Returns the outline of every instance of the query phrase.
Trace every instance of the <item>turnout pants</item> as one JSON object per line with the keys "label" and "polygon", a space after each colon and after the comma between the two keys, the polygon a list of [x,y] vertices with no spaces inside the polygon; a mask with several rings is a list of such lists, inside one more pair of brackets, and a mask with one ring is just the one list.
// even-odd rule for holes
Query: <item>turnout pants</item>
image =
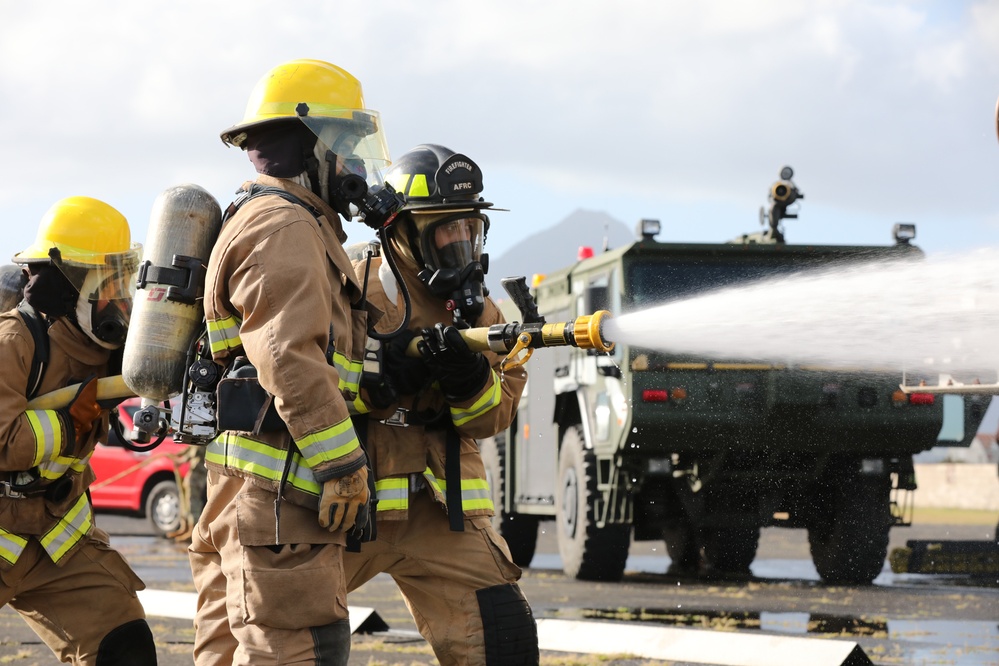
{"label": "turnout pants", "polygon": [[[81,547],[60,566],[55,565],[36,539],[30,539],[26,548],[11,570],[0,573],[0,606],[10,604],[61,661],[83,666],[93,666],[99,663],[97,659],[102,642],[113,631],[131,622],[144,623],[145,613],[135,591],[146,588],[120,554],[110,547],[107,533],[95,528]],[[151,635],[143,648],[152,649]]]}
{"label": "turnout pants", "polygon": [[441,666],[506,664],[521,666],[538,662],[538,643],[536,626],[528,604],[517,584],[522,571],[513,562],[507,544],[493,528],[489,517],[465,518],[463,532],[451,531],[446,511],[425,491],[411,494],[407,520],[379,520],[375,541],[361,544],[361,552],[345,552],[344,563],[349,592],[355,590],[381,572],[388,572],[397,584],[420,632],[431,645]]}
{"label": "turnout pants", "polygon": [[275,494],[243,480],[208,471],[208,501],[193,534],[189,554],[198,601],[195,623],[194,661],[197,666],[218,665],[287,666],[297,664],[347,665],[350,635],[342,560],[342,535],[330,533],[319,525],[317,513],[286,501],[280,505],[280,545],[275,545]]}

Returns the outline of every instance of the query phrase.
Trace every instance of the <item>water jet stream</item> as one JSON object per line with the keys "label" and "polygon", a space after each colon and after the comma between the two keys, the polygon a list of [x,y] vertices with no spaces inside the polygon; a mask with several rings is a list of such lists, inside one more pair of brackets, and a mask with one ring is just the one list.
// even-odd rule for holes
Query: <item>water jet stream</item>
{"label": "water jet stream", "polygon": [[983,249],[968,253],[824,268],[717,290],[616,317],[604,323],[608,340],[675,354],[689,354],[711,358],[764,360],[775,363],[808,364],[857,369],[951,374],[960,381],[995,382],[999,361],[999,249]]}

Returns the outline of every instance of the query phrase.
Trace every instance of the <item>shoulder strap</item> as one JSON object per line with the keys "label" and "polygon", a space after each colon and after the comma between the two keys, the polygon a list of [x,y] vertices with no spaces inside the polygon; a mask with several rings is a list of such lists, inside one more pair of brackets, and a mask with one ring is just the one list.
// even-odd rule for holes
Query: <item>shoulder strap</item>
{"label": "shoulder strap", "polygon": [[26,301],[22,300],[18,305],[16,309],[30,332],[34,341],[34,353],[28,380],[26,396],[29,400],[35,397],[40,387],[49,358],[49,342],[47,324],[40,314]]}
{"label": "shoulder strap", "polygon": [[226,210],[223,216],[223,225],[227,221],[249,200],[260,196],[271,195],[280,197],[291,203],[302,206],[318,219],[322,213],[314,207],[288,191],[277,187],[260,185],[255,183],[250,186],[249,190],[240,190],[237,197],[229,206]]}

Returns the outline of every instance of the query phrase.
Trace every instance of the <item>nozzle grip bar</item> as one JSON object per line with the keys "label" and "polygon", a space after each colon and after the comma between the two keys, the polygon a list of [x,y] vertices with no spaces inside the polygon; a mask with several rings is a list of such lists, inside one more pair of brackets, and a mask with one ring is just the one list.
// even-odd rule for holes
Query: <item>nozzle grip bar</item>
{"label": "nozzle grip bar", "polygon": [[536,323],[536,322],[545,323],[544,317],[539,314],[536,303],[526,282],[526,276],[516,276],[501,279],[501,283],[517,307],[525,324]]}

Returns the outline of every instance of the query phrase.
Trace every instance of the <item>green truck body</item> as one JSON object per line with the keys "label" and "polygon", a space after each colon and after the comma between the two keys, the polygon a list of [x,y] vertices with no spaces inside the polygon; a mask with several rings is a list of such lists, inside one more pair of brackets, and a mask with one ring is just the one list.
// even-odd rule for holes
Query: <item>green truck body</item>
{"label": "green truck body", "polygon": [[[673,573],[746,575],[755,556],[761,527],[806,528],[815,567],[824,582],[868,584],[883,570],[890,528],[908,524],[905,495],[916,487],[911,456],[939,444],[966,446],[972,441],[989,401],[987,396],[904,395],[899,389],[902,375],[867,367],[848,370],[762,363],[739,358],[699,358],[618,344],[608,356],[567,346],[539,350],[528,363],[528,385],[511,429],[481,443],[498,511],[496,523],[519,564],[526,566],[533,557],[540,521],[554,521],[565,572],[582,579],[615,580],[622,576],[631,540],[664,541]],[[791,245],[758,235],[720,244],[664,244],[648,236],[549,274],[533,290],[539,312],[548,322],[565,321],[606,308],[615,316],[723,287],[816,267],[899,258],[921,259],[923,253],[905,239],[884,247]],[[684,321],[662,322],[664,340]]]}

